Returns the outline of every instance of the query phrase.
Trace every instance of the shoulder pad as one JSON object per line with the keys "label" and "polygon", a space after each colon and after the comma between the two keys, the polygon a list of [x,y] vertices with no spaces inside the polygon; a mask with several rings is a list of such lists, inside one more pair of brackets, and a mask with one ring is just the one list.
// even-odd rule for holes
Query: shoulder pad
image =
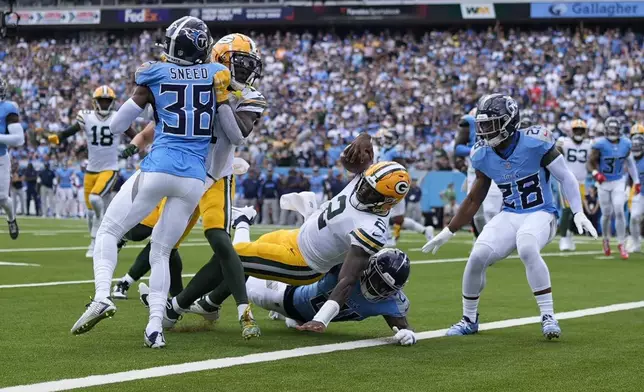
{"label": "shoulder pad", "polygon": [[149,69],[151,69],[154,64],[158,62],[156,61],[147,61],[149,62],[145,62],[139,66],[135,72],[136,73],[144,72],[148,70]]}
{"label": "shoulder pad", "polygon": [[137,84],[144,85],[148,82],[153,78],[154,73],[151,72],[156,64],[163,64],[156,61],[148,61],[139,66],[135,72],[135,81]]}
{"label": "shoulder pad", "polygon": [[592,148],[596,149],[600,149],[606,141],[606,140],[608,140],[603,137],[598,137],[600,138],[596,138],[592,143]]}
{"label": "shoulder pad", "polygon": [[553,133],[548,130],[544,127],[539,125],[535,125],[525,129],[521,131],[527,136],[531,137],[530,138],[539,140],[543,142],[554,143],[553,137]]}

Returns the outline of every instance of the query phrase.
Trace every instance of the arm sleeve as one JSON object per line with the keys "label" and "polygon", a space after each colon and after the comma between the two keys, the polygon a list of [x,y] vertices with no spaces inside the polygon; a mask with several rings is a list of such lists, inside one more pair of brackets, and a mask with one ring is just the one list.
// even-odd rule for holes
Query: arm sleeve
{"label": "arm sleeve", "polygon": [[633,184],[638,184],[640,183],[638,170],[634,158],[632,154],[630,154],[627,159],[627,170],[633,181]]}
{"label": "arm sleeve", "polygon": [[119,109],[112,119],[110,125],[110,129],[113,134],[123,134],[143,111],[144,109],[140,107],[130,98]]}
{"label": "arm sleeve", "polygon": [[377,253],[385,244],[384,234],[370,234],[364,229],[359,228],[354,230],[349,233],[352,246],[353,245],[360,247],[370,255]]}
{"label": "arm sleeve", "polygon": [[228,138],[232,145],[239,146],[244,140],[243,133],[240,128],[234,113],[231,108],[229,104],[224,104],[219,106],[217,110],[219,123],[222,129]]}
{"label": "arm sleeve", "polygon": [[460,144],[455,147],[455,155],[460,157],[464,157],[469,156],[472,148],[462,144]]}
{"label": "arm sleeve", "polygon": [[15,147],[23,145],[25,141],[24,132],[23,126],[19,123],[13,123],[8,125],[7,128],[8,134],[4,135],[0,135],[0,142],[6,145]]}
{"label": "arm sleeve", "polygon": [[579,183],[567,166],[563,157],[560,155],[555,159],[546,167],[550,172],[560,183],[563,189],[564,194],[570,205],[572,212],[575,214],[583,211],[583,207],[579,187]]}

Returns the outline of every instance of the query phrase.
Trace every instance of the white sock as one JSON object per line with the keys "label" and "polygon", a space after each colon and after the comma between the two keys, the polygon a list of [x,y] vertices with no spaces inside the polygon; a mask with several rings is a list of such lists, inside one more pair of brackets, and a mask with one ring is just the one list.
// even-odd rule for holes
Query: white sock
{"label": "white sock", "polygon": [[15,212],[12,199],[9,197],[4,198],[0,199],[0,206],[4,211],[7,216],[7,221],[11,222],[11,221],[15,220]]}
{"label": "white sock", "polygon": [[240,222],[236,227],[236,229],[233,238],[233,242],[232,240],[233,245],[239,243],[250,242],[250,229],[248,223],[244,222]]}
{"label": "white sock", "polygon": [[538,305],[541,313],[541,316],[546,315],[554,315],[554,306],[552,293],[546,293],[548,294],[543,294],[535,296]]}
{"label": "white sock", "polygon": [[469,318],[470,321],[475,322],[477,318],[479,299],[480,298],[474,299],[476,300],[468,299],[467,299],[463,297],[462,299],[463,309],[463,315]]}
{"label": "white sock", "polygon": [[169,264],[169,260],[171,248],[154,241],[151,243],[150,256],[149,258],[151,269],[149,284],[150,291],[148,296],[149,310],[149,319],[148,328],[153,328],[160,331],[163,318],[165,316],[168,293],[170,285]]}
{"label": "white sock", "polygon": [[422,225],[414,220],[410,218],[404,218],[404,220],[402,226],[403,229],[412,230],[418,233],[424,233],[426,227]]}
{"label": "white sock", "polygon": [[124,281],[128,283],[128,285],[130,285],[131,286],[135,281],[129,274],[125,274],[121,281]]}
{"label": "white sock", "polygon": [[[238,319],[241,319],[247,307],[249,307],[249,305],[247,304],[241,304],[237,306],[238,314]],[[252,313],[249,309],[249,313],[251,317],[252,319],[253,317]]]}
{"label": "white sock", "polygon": [[111,281],[117,262],[117,238],[106,232],[102,231],[98,233],[94,249],[94,260],[93,260],[95,284],[95,300],[100,300],[110,296]]}

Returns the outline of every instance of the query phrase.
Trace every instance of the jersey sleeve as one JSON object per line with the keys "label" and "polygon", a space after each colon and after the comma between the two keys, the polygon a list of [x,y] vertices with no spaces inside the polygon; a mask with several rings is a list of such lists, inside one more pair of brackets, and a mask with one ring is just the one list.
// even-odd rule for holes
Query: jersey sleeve
{"label": "jersey sleeve", "polygon": [[410,305],[410,301],[406,296],[403,291],[400,291],[392,297],[387,301],[387,305],[386,309],[383,309],[383,315],[393,317],[406,317],[409,311]]}
{"label": "jersey sleeve", "polygon": [[11,100],[7,106],[6,104],[6,115],[13,114],[19,115],[19,108],[16,102],[12,101]]}
{"label": "jersey sleeve", "polygon": [[156,66],[157,62],[155,61],[144,62],[136,71],[135,74],[135,84],[145,86],[155,83],[159,78],[158,67]]}
{"label": "jersey sleeve", "polygon": [[359,228],[355,229],[349,233],[351,241],[351,245],[357,246],[361,248],[370,255],[374,254],[381,250],[384,246],[386,242],[385,233],[379,229],[374,227],[374,228],[370,233],[367,229]]}
{"label": "jersey sleeve", "polygon": [[83,111],[79,111],[76,117],[76,121],[83,129],[85,126],[85,112]]}
{"label": "jersey sleeve", "polygon": [[483,158],[485,155],[485,148],[487,144],[484,140],[479,140],[471,149],[470,154],[470,158],[473,168],[482,172]]}

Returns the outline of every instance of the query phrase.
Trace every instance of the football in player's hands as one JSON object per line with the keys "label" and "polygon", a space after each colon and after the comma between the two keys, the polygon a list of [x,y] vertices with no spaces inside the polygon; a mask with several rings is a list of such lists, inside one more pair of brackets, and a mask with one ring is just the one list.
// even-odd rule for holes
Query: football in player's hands
{"label": "football in player's hands", "polygon": [[372,164],[374,152],[371,142],[371,138],[368,134],[364,133],[358,136],[350,145],[345,148],[340,157],[341,163],[346,170],[353,173],[360,173],[367,169]]}

